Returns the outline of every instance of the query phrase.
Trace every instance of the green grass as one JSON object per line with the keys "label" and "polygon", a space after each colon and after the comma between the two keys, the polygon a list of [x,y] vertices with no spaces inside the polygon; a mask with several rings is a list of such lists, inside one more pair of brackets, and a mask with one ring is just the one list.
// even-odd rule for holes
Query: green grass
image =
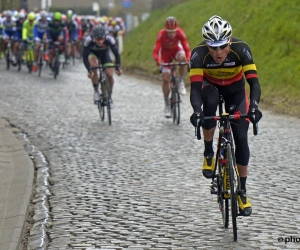
{"label": "green grass", "polygon": [[[234,0],[227,1],[221,0],[215,0],[211,1],[203,0],[189,0],[182,4],[153,12],[149,18],[141,24],[126,37],[124,46],[125,50],[122,55],[122,65],[125,70],[137,70],[142,71],[150,75],[158,75],[158,69],[152,57],[152,52],[155,42],[157,34],[163,27],[163,23],[166,17],[171,16],[175,16],[179,20],[179,25],[186,33],[191,49],[202,41],[201,30],[203,25],[211,16],[216,14],[229,21],[233,29],[233,36],[241,39],[247,42],[251,49],[257,68],[262,91],[261,103],[276,112],[290,115],[299,116],[300,112],[300,80],[298,76],[300,71],[300,34],[299,30],[300,16],[300,6],[299,1],[281,0],[250,0],[246,1]],[[185,79],[188,81],[188,74]]]}

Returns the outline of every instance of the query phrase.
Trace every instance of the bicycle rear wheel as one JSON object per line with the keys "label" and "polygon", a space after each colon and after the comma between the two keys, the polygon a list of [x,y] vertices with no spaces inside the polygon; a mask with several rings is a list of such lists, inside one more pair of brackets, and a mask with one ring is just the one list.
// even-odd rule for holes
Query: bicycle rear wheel
{"label": "bicycle rear wheel", "polygon": [[107,113],[109,124],[110,125],[112,124],[111,111],[111,104],[110,106],[111,95],[109,87],[108,82],[109,81],[105,80],[104,85],[105,90],[104,97],[106,97],[106,105]]}
{"label": "bicycle rear wheel", "polygon": [[229,170],[230,191],[231,209],[232,224],[233,232],[233,237],[235,242],[237,239],[237,222],[236,220],[238,215],[237,210],[238,212],[237,203],[237,192],[236,192],[238,185],[238,178],[237,174],[233,160],[231,145],[228,142],[227,147],[227,158]]}

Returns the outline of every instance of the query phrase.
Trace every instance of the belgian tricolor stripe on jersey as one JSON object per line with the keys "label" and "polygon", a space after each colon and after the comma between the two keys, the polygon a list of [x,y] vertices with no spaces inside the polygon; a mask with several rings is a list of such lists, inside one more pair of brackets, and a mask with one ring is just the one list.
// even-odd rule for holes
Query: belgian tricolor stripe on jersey
{"label": "belgian tricolor stripe on jersey", "polygon": [[202,82],[203,80],[203,69],[201,68],[193,68],[195,69],[190,69],[190,82]]}

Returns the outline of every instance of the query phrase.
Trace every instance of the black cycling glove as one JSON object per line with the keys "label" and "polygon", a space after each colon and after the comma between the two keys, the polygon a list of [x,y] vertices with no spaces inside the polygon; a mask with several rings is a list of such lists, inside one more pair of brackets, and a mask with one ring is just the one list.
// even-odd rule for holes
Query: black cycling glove
{"label": "black cycling glove", "polygon": [[201,127],[204,123],[204,115],[202,111],[202,110],[199,112],[195,112],[191,115],[190,120],[190,121],[195,128],[197,125],[197,119],[201,118],[200,119],[200,122],[199,123]]}
{"label": "black cycling glove", "polygon": [[249,118],[252,123],[258,123],[259,121],[262,117],[262,112],[258,109],[258,105],[257,102],[253,101],[250,106],[249,109],[248,114],[246,114],[250,117]]}

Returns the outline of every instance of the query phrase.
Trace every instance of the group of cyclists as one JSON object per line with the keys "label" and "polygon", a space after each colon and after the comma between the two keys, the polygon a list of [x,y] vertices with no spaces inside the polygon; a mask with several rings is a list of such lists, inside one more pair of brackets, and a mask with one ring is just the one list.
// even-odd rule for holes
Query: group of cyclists
{"label": "group of cyclists", "polygon": [[[248,216],[253,212],[246,191],[246,182],[250,152],[248,144],[248,135],[249,121],[256,123],[261,119],[262,114],[258,107],[261,91],[256,69],[251,50],[247,43],[239,39],[232,37],[232,28],[229,22],[219,16],[213,15],[202,27],[202,40],[191,52],[185,33],[179,26],[177,19],[171,16],[166,18],[163,29],[159,31],[152,54],[157,65],[161,67],[162,77],[162,89],[165,107],[164,112],[165,116],[169,117],[169,98],[171,71],[170,66],[163,66],[162,63],[170,63],[174,60],[188,63],[190,68],[190,80],[191,84],[190,99],[194,112],[190,118],[191,123],[195,126],[197,122],[201,124],[204,137],[204,160],[202,170],[204,177],[212,179],[215,168],[215,162],[213,146],[213,138],[217,122],[213,120],[208,121],[204,120],[204,116],[214,116],[218,107],[220,94],[224,98],[227,112],[231,114],[242,113],[248,113],[250,119],[237,120],[232,130],[236,148],[236,162],[240,177],[242,193],[238,197],[239,208],[241,215]],[[35,60],[37,57],[41,41],[47,41],[49,53],[45,53],[45,58],[51,67],[53,56],[53,42],[58,41],[67,45],[69,56],[76,55],[79,50],[80,41],[83,41],[83,48],[82,57],[94,90],[93,99],[99,102],[100,96],[97,70],[92,68],[97,67],[100,59],[102,65],[107,66],[114,65],[116,74],[120,75],[122,71],[120,67],[121,61],[116,39],[119,32],[125,33],[125,27],[122,20],[103,17],[93,19],[89,18],[78,18],[70,9],[65,15],[57,11],[51,15],[44,11],[40,13],[26,12],[21,9],[16,18],[11,11],[7,11],[0,21],[0,34],[2,34],[2,49],[5,50],[8,39],[14,39],[14,54],[20,41],[35,40]],[[185,66],[179,66],[179,73],[180,80],[179,87],[180,94],[186,94],[184,80]],[[114,85],[113,68],[105,68],[111,93]],[[249,103],[245,86],[246,80],[250,86],[250,101]],[[111,98],[110,107],[115,107]],[[110,50],[116,58],[112,60]]]}
{"label": "group of cyclists", "polygon": [[119,17],[114,18],[104,16],[100,17],[88,16],[79,16],[74,14],[72,10],[68,10],[67,13],[62,13],[58,12],[52,13],[48,13],[45,11],[27,13],[23,8],[19,11],[13,11],[7,10],[0,14],[0,58],[3,58],[9,39],[12,43],[12,50],[13,54],[11,58],[12,65],[16,65],[16,56],[20,43],[28,44],[28,42],[34,42],[34,53],[33,72],[37,71],[37,61],[40,47],[42,42],[45,44],[45,49],[44,60],[47,61],[50,67],[50,74],[51,72],[51,64],[53,57],[53,42],[61,42],[60,52],[66,50],[67,61],[69,61],[71,56],[74,57],[81,57],[83,49],[83,41],[92,31],[95,26],[99,24],[103,25],[106,30],[106,34],[111,34],[116,40],[117,36],[126,32],[125,26],[123,20]]}

